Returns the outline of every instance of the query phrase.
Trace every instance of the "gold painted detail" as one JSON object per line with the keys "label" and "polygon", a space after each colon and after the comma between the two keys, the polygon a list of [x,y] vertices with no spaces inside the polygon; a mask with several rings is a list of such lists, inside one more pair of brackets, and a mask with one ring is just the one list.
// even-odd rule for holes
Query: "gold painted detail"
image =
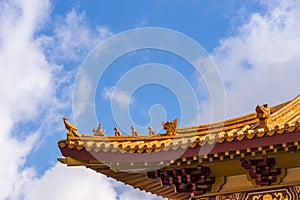
{"label": "gold painted detail", "polygon": [[245,200],[292,200],[292,195],[288,189],[279,189],[277,190],[270,191],[256,192],[250,193],[246,196]]}
{"label": "gold painted detail", "polygon": [[233,193],[235,194],[220,195],[216,196],[216,200],[243,200],[244,196],[244,194],[242,193]]}

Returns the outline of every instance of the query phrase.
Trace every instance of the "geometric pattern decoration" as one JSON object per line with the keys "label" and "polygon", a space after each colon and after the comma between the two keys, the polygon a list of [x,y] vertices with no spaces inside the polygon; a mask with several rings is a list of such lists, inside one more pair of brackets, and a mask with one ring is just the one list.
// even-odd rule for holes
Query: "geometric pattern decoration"
{"label": "geometric pattern decoration", "polygon": [[281,174],[281,170],[280,168],[272,169],[272,168],[275,164],[275,160],[276,159],[272,158],[263,157],[262,159],[256,159],[252,160],[240,159],[242,167],[248,170],[250,177],[255,180],[256,184],[262,186],[269,186],[277,181],[277,176]]}
{"label": "geometric pattern decoration", "polygon": [[186,193],[190,195],[191,197],[195,196],[202,195],[211,190],[212,185],[215,181],[215,177],[208,177],[210,173],[210,169],[211,168],[207,167],[198,166],[197,168],[187,168],[175,169],[171,170],[161,169],[149,172],[146,173],[148,179],[149,178],[159,179],[161,180],[161,184],[165,186],[173,186],[175,191],[178,193]]}

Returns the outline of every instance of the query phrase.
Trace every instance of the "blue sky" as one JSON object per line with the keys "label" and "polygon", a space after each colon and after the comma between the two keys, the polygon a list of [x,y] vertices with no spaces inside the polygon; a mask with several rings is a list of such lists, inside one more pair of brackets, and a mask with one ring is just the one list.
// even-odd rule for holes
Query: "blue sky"
{"label": "blue sky", "polygon": [[[89,170],[82,168],[68,168],[57,162],[57,158],[61,156],[57,146],[57,141],[66,137],[61,117],[68,116],[75,124],[76,113],[88,102],[83,95],[88,92],[95,96],[95,113],[108,135],[113,134],[114,126],[119,125],[118,116],[128,109],[131,117],[126,127],[120,127],[124,134],[130,134],[129,129],[133,122],[141,133],[146,133],[147,125],[151,125],[159,132],[161,121],[170,120],[179,117],[181,126],[194,125],[211,121],[212,110],[217,107],[213,103],[211,85],[195,69],[192,63],[173,53],[156,49],[142,49],[119,56],[109,66],[96,86],[96,91],[89,91],[88,82],[82,82],[78,91],[73,92],[83,65],[93,52],[112,37],[129,30],[138,28],[155,27],[178,32],[192,39],[203,47],[217,71],[225,93],[225,99],[219,98],[225,105],[224,119],[253,112],[256,105],[267,103],[274,105],[291,99],[300,94],[300,88],[298,75],[300,71],[300,22],[300,1],[217,1],[119,1],[64,1],[30,0],[25,2],[16,0],[5,0],[0,2],[0,130],[0,143],[2,147],[0,173],[0,199],[121,199],[161,199],[161,198],[132,188]],[[164,86],[155,81],[151,84],[137,85],[138,89],[131,93],[123,88],[124,84],[118,85],[123,78],[130,77],[125,84],[130,84],[137,80],[155,79],[155,74],[148,73],[133,77],[128,76],[138,68],[149,64],[162,67],[156,74],[164,76],[170,85]],[[196,95],[197,106],[188,108],[198,111],[189,120],[183,121],[186,111],[181,106],[192,102],[193,93]],[[72,104],[76,95],[81,97],[82,102],[74,108]],[[184,80],[190,85],[192,93],[184,85],[183,90],[187,95],[181,95]],[[181,75],[183,80],[174,79],[175,72]],[[112,110],[115,107],[119,109],[117,117]],[[153,35],[153,41],[159,38],[159,35]],[[81,130],[87,132],[98,125],[86,130]]]}

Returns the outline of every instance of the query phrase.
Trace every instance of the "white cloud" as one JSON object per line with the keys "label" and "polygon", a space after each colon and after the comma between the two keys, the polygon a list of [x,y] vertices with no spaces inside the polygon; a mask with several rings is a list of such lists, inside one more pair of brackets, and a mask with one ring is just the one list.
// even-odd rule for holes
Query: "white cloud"
{"label": "white cloud", "polygon": [[101,27],[91,28],[87,21],[85,12],[77,12],[74,8],[65,16],[58,17],[54,24],[53,31],[53,35],[44,35],[40,36],[39,41],[44,48],[47,49],[46,53],[49,59],[68,61],[82,61],[88,52],[98,44],[108,37],[112,35],[108,28],[103,26]]}
{"label": "white cloud", "polygon": [[[51,82],[51,66],[46,61],[44,56],[39,47],[34,41],[34,34],[38,27],[47,17],[49,6],[48,1],[41,1],[31,0],[30,2],[16,1],[2,1],[0,4],[1,11],[0,18],[0,77],[0,119],[1,123],[0,132],[0,144],[4,151],[1,151],[0,156],[2,162],[0,168],[0,199],[4,199],[12,192],[14,192],[15,185],[22,176],[20,167],[24,164],[26,155],[30,152],[38,133],[34,133],[23,136],[15,133],[18,129],[17,124],[22,121],[29,121],[35,119],[48,105],[48,99],[50,99],[54,88]],[[14,138],[12,134],[16,135]]]}
{"label": "white cloud", "polygon": [[83,71],[77,75],[77,79],[80,80],[80,83],[77,90],[74,90],[73,94],[73,98],[76,98],[76,101],[73,101],[74,105],[72,106],[76,107],[76,110],[72,111],[75,113],[73,113],[75,118],[79,117],[87,108],[93,108],[93,105],[91,105],[90,100],[92,97],[94,91],[92,91],[92,84],[89,78],[85,72]]}
{"label": "white cloud", "polygon": [[46,200],[61,199],[76,199],[81,200],[89,199],[93,200],[100,199],[115,200],[117,195],[113,188],[113,183],[108,180],[106,176],[100,174],[96,174],[93,170],[91,170],[81,167],[67,167],[59,163],[57,163],[54,167],[47,171],[44,176],[39,179],[34,180],[29,182],[22,190],[23,195],[25,200],[42,199]]}
{"label": "white cloud", "polygon": [[241,27],[237,35],[222,40],[220,46],[215,49],[213,54],[213,58],[220,70],[227,88],[226,90],[227,100],[227,112],[229,117],[253,112],[256,104],[270,103],[272,105],[289,100],[293,98],[300,93],[299,79],[298,75],[300,71],[300,51],[299,47],[300,41],[300,23],[298,19],[300,18],[300,1],[278,1],[275,7],[274,3],[266,14],[253,13],[248,22]]}
{"label": "white cloud", "polygon": [[119,197],[120,200],[142,200],[140,199],[149,200],[153,200],[162,199],[162,197],[159,197],[155,195],[151,195],[150,193],[146,193],[145,191],[141,191],[137,189],[135,191],[132,186],[128,186],[127,189],[120,194]]}
{"label": "white cloud", "polygon": [[134,103],[134,100],[127,91],[122,90],[116,87],[107,87],[103,89],[105,90],[104,91],[102,95],[105,99],[116,102],[120,107],[121,108],[127,108],[129,105]]}
{"label": "white cloud", "polygon": [[[87,199],[91,200],[95,199],[116,200],[117,198],[121,200],[141,200],[139,199],[151,200],[162,199],[157,196],[139,190],[132,187],[116,181],[92,170],[81,167],[68,167],[59,163],[57,163],[54,167],[48,170],[42,178],[33,178],[36,176],[32,170],[23,171],[23,180],[27,180],[27,184],[17,188],[18,199],[22,196],[24,200],[45,199],[43,200],[64,199],[74,199],[83,200]],[[114,188],[122,188],[118,193]]]}

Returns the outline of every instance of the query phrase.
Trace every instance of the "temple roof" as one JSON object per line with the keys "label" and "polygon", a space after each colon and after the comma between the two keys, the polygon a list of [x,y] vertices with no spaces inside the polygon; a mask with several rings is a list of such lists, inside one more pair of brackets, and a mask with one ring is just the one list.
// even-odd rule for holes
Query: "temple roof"
{"label": "temple roof", "polygon": [[[150,175],[148,171],[156,171],[160,169],[177,170],[186,166],[194,171],[189,173],[206,173],[204,165],[210,166],[215,162],[234,160],[244,158],[261,156],[298,149],[298,141],[300,137],[300,96],[297,96],[295,99],[272,107],[265,105],[256,107],[256,112],[217,123],[186,127],[175,127],[173,134],[168,134],[168,129],[166,129],[166,134],[157,134],[150,136],[101,136],[85,134],[72,134],[73,129],[69,129],[68,138],[58,142],[59,147],[64,157],[60,159],[61,162],[70,165],[82,165],[113,178],[141,189],[172,199],[189,199],[191,195],[202,195],[185,192],[177,192],[176,188],[164,185],[161,180],[157,179],[159,173],[170,173],[160,171]],[[238,170],[232,171],[229,169],[224,173],[228,175],[243,173]],[[172,174],[183,173],[173,171]],[[214,175],[219,173],[212,172]]]}

